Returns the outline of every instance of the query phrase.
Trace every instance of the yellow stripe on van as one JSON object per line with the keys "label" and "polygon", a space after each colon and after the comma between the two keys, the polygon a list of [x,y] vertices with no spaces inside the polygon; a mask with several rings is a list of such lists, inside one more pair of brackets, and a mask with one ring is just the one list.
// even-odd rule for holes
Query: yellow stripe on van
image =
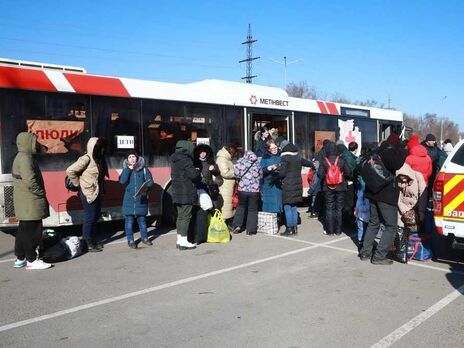
{"label": "yellow stripe on van", "polygon": [[444,187],[444,194],[446,195],[448,193],[457,185],[462,181],[464,180],[464,175],[455,175],[447,182],[446,183]]}
{"label": "yellow stripe on van", "polygon": [[464,202],[464,191],[459,194],[453,199],[451,201],[444,209],[444,215],[446,216],[450,215],[452,211],[453,211],[460,205]]}

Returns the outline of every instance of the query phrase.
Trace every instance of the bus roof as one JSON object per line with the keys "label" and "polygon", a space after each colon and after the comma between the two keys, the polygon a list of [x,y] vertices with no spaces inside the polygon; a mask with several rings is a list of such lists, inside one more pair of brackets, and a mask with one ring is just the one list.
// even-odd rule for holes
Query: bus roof
{"label": "bus roof", "polygon": [[302,112],[319,113],[332,115],[355,116],[361,116],[390,121],[403,121],[403,113],[399,111],[346,104],[290,97],[284,89],[280,88],[237,82],[212,79],[183,84],[104,76],[87,74],[84,69],[79,72],[64,68],[49,69],[53,65],[32,62],[28,65],[14,64],[5,61],[0,58],[0,88],[8,88],[57,92],[62,92],[97,95],[168,100],[258,108],[275,109]]}

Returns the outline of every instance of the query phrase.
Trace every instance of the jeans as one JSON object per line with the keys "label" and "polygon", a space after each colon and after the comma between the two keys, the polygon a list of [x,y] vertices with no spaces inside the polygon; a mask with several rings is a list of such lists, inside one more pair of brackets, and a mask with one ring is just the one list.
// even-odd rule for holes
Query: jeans
{"label": "jeans", "polygon": [[342,210],[344,201],[345,191],[324,191],[325,205],[325,229],[328,234],[340,234],[342,231]]}
{"label": "jeans", "polygon": [[298,222],[298,215],[297,208],[295,204],[284,204],[284,209],[286,221],[286,227],[296,227]]}
{"label": "jeans", "polygon": [[361,219],[357,218],[356,220],[357,228],[357,235],[358,241],[362,241],[364,237],[366,226],[367,224],[363,221]]}
{"label": "jeans", "polygon": [[147,240],[148,238],[147,228],[146,223],[145,216],[141,215],[143,216],[126,215],[125,218],[125,231],[128,242],[130,242],[134,241],[133,230],[133,226],[135,218],[136,219],[138,224],[142,240]]}
{"label": "jeans", "polygon": [[397,208],[398,207],[381,202],[377,202],[370,200],[370,214],[368,226],[364,238],[363,247],[360,253],[367,254],[372,254],[373,244],[376,236],[379,231],[381,219],[386,229],[383,232],[377,247],[374,257],[380,259],[385,258],[393,243],[397,230]]}
{"label": "jeans", "polygon": [[94,241],[96,236],[96,226],[101,214],[101,196],[99,195],[92,203],[88,203],[86,198],[82,191],[79,191],[79,196],[81,200],[84,209],[85,215],[82,231],[83,238],[86,240],[90,240]]}
{"label": "jeans", "polygon": [[177,211],[177,217],[176,224],[177,234],[179,234],[183,237],[187,237],[188,235],[189,228],[191,219],[192,219],[192,205],[190,204],[175,204]]}
{"label": "jeans", "polygon": [[238,191],[239,204],[235,213],[234,219],[232,223],[233,227],[242,227],[244,221],[246,216],[246,228],[247,232],[252,234],[257,232],[258,206],[260,195],[258,192],[246,192]]}
{"label": "jeans", "polygon": [[42,237],[42,220],[38,220],[28,221],[20,220],[18,228],[16,233],[15,244],[15,253],[16,257],[20,260],[27,259],[27,261],[32,262],[38,258],[38,248],[40,244]]}

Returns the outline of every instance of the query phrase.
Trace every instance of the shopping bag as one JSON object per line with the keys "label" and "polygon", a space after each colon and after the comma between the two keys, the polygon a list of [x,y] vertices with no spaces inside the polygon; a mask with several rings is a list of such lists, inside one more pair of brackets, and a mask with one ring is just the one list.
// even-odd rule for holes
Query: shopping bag
{"label": "shopping bag", "polygon": [[209,222],[207,240],[208,243],[228,243],[230,240],[230,233],[228,227],[224,221],[222,213],[216,209],[211,217],[210,216]]}
{"label": "shopping bag", "polygon": [[420,261],[424,261],[432,258],[431,242],[432,236],[431,234],[419,233],[411,233],[408,238],[408,243],[407,252],[409,260],[413,259]]}
{"label": "shopping bag", "polygon": [[259,232],[273,235],[278,233],[278,222],[277,215],[276,213],[262,212],[258,212],[258,221],[257,232]]}
{"label": "shopping bag", "polygon": [[213,204],[211,198],[208,194],[204,189],[197,189],[198,198],[201,209],[202,209],[205,211],[206,211],[213,208]]}

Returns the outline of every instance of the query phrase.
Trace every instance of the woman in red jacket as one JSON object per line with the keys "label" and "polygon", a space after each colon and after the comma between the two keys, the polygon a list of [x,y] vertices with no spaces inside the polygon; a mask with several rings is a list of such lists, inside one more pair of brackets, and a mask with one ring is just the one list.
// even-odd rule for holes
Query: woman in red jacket
{"label": "woman in red jacket", "polygon": [[427,151],[424,146],[420,144],[419,137],[414,133],[410,138],[407,144],[409,154],[407,157],[405,162],[415,171],[420,172],[423,176],[426,183],[428,182],[429,178],[432,173],[432,163],[431,159],[428,155]]}

